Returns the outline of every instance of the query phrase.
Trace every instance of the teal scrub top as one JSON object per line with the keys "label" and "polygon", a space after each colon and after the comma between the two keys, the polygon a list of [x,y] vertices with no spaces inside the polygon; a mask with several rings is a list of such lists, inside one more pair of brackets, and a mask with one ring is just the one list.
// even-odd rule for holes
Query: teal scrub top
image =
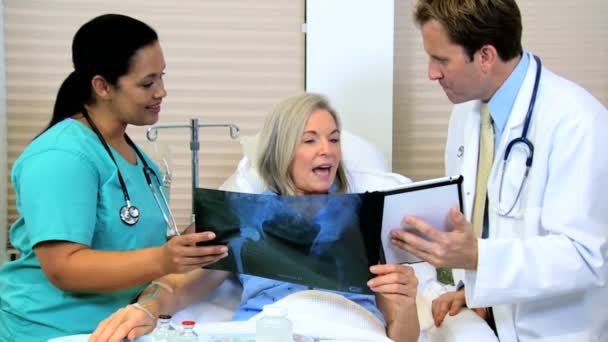
{"label": "teal scrub top", "polygon": [[[33,250],[34,246],[40,242],[56,240],[68,241],[85,245],[95,250],[124,251],[160,246],[165,242],[166,224],[143,174],[143,163],[138,159],[136,166],[130,163],[114,150],[112,151],[125,182],[133,205],[140,209],[140,220],[131,227],[120,221],[119,210],[126,202],[118,179],[117,168],[94,132],[77,120],[67,119],[52,127],[32,142],[13,165],[12,180],[17,197],[16,203],[20,218],[11,226],[10,235],[11,243],[20,253],[20,259],[6,263],[0,271],[0,341],[45,341],[54,337],[91,332],[104,319],[118,309],[130,303],[147,284],[121,291],[102,294],[64,291],[57,288],[48,281]],[[142,152],[147,162],[159,176],[157,166]]]}

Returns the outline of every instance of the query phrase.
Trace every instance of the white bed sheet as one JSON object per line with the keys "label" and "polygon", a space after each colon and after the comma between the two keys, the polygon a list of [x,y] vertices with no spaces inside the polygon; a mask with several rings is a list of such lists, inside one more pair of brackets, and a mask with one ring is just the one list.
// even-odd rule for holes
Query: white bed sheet
{"label": "white bed sheet", "polygon": [[[279,303],[287,306],[290,313],[289,317],[294,323],[294,332],[307,336],[324,337],[332,336],[332,341],[336,339],[347,341],[387,341],[378,332],[372,319],[365,323],[368,318],[357,309],[339,300],[325,297],[316,300],[321,303],[310,304],[311,300],[303,301],[297,293]],[[453,289],[437,282],[435,278],[435,269],[425,262],[413,265],[419,281],[418,295],[416,299],[421,330],[420,342],[450,342],[481,341],[496,342],[497,338],[487,324],[471,310],[463,309],[457,316],[447,316],[440,328],[434,327],[431,311],[432,300],[442,293]],[[184,320],[193,320],[197,322],[197,332],[206,334],[251,333],[255,331],[254,317],[250,322],[230,322],[233,312],[238,306],[242,289],[234,279],[223,283],[209,298],[190,306],[174,315],[172,322],[176,327]],[[331,319],[338,316],[342,319]],[[338,301],[332,304],[332,300]]]}

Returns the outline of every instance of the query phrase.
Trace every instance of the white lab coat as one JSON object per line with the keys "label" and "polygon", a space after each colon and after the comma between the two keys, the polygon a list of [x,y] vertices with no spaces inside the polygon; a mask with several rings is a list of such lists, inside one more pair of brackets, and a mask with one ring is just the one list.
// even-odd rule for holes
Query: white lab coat
{"label": "white lab coat", "polygon": [[[479,239],[478,267],[476,271],[455,270],[454,275],[465,282],[466,301],[470,307],[493,307],[500,341],[608,341],[608,150],[608,110],[583,89],[543,68],[531,125],[528,136],[534,145],[534,158],[530,173],[514,210],[515,217],[500,216],[497,211],[501,164],[507,143],[520,136],[532,91],[536,67],[536,61],[531,57],[529,68],[498,146],[488,185],[489,211],[489,239]],[[464,213],[470,222],[475,191],[481,105],[479,101],[472,101],[455,106],[451,116],[445,156],[447,175],[463,175]],[[519,177],[513,177],[525,167],[525,156],[519,148],[513,150],[509,168],[519,169],[505,175],[503,194],[504,207],[514,198],[520,183]]]}

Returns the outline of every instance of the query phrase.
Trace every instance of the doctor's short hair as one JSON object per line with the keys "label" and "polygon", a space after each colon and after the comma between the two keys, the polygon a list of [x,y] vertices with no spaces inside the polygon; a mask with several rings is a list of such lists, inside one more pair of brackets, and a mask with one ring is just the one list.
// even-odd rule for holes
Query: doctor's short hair
{"label": "doctor's short hair", "polygon": [[483,46],[487,44],[495,47],[501,60],[505,62],[524,54],[521,43],[522,29],[521,14],[515,0],[418,0],[414,9],[414,19],[418,26],[422,26],[430,20],[437,20],[446,31],[452,43],[462,46],[471,60],[476,52]]}
{"label": "doctor's short hair", "polygon": [[[339,131],[341,125],[338,115],[322,95],[311,93],[303,93],[303,94],[287,98],[276,105],[266,117],[258,140],[257,151],[257,168],[260,175],[270,190],[282,195],[294,195],[296,191],[295,183],[290,173],[290,166],[297,147],[300,143],[306,124],[311,113],[317,110],[326,110],[331,114]],[[336,192],[346,192],[349,186],[342,160],[340,161],[336,175]]]}

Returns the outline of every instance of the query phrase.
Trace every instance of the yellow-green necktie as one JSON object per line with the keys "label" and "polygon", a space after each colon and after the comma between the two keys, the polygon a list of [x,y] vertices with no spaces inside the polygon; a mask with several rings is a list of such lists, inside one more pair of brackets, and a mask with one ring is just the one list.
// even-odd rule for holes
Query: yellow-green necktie
{"label": "yellow-green necktie", "polygon": [[483,103],[481,113],[481,122],[479,146],[478,167],[477,171],[476,186],[472,222],[474,232],[476,237],[481,237],[483,229],[485,208],[487,192],[488,178],[492,167],[494,151],[494,135],[492,122],[487,103]]}

